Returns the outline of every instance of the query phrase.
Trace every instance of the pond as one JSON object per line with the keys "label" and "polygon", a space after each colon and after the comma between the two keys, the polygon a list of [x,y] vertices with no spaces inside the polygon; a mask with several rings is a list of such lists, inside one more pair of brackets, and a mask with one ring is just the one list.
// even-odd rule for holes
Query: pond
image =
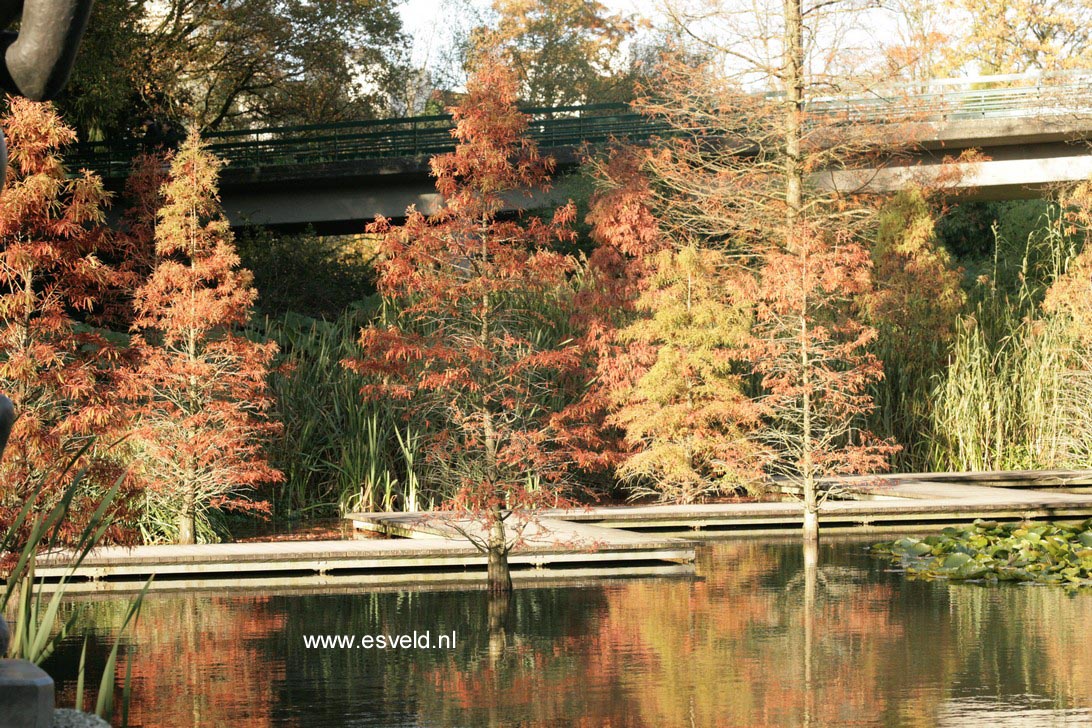
{"label": "pond", "polygon": [[[744,726],[775,725],[946,726],[1086,724],[1092,720],[1092,593],[1066,594],[1056,588],[1007,584],[993,586],[912,581],[862,550],[866,540],[822,544],[819,570],[806,579],[799,543],[739,540],[707,544],[700,552],[698,580],[618,580],[579,587],[518,589],[512,597],[507,632],[490,634],[485,593],[456,591],[270,595],[228,594],[150,595],[133,639],[131,726],[323,726]],[[92,635],[92,657],[99,671],[125,607],[124,598],[89,602],[76,632],[46,666],[59,681],[61,705],[73,704],[73,675],[84,633]],[[378,636],[418,633],[429,633],[430,648],[377,649]],[[351,635],[357,647],[307,647],[312,635]],[[374,638],[370,649],[358,646],[364,635]],[[441,634],[454,644],[437,645]]]}

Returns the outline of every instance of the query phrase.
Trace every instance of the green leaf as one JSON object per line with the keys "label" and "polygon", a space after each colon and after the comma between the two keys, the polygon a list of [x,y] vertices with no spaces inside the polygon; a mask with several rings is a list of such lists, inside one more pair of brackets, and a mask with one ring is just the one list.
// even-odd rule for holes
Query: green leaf
{"label": "green leaf", "polygon": [[968,553],[957,552],[949,555],[944,561],[941,568],[950,569],[957,569],[972,561],[972,557]]}
{"label": "green leaf", "polygon": [[923,556],[932,553],[932,548],[930,545],[923,542],[917,542],[910,547],[907,551],[914,556]]}

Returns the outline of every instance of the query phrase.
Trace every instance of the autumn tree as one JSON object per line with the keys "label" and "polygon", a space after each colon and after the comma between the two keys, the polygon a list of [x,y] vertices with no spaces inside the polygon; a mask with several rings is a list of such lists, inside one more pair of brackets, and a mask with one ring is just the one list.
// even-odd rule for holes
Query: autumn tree
{"label": "autumn tree", "polygon": [[877,58],[883,59],[880,67],[894,79],[901,79],[921,87],[929,80],[967,75],[1016,74],[1039,71],[1059,71],[1088,68],[1092,58],[1092,33],[1085,18],[1090,10],[1086,0],[1009,0],[1003,3],[990,3],[979,0],[946,0],[939,2],[924,0],[894,0],[881,6],[885,12],[880,21],[887,31],[879,39]]}
{"label": "autumn tree", "polygon": [[588,384],[554,419],[559,444],[575,455],[583,480],[606,479],[612,487],[616,482],[614,469],[633,452],[633,445],[625,443],[625,430],[609,420],[620,391],[633,389],[636,373],[649,369],[655,357],[655,346],[639,341],[622,342],[616,333],[633,321],[642,283],[652,268],[655,255],[669,244],[648,204],[652,196],[648,176],[641,171],[643,151],[620,145],[591,162],[596,185],[585,221],[590,227],[589,236],[595,244],[583,265],[571,307],[570,324],[575,334],[573,342],[581,354],[583,371],[577,374]]}
{"label": "autumn tree", "polygon": [[599,0],[494,0],[495,27],[481,27],[473,32],[469,45],[470,57],[485,52],[498,52],[518,76],[520,84],[519,97],[523,103],[539,106],[555,106],[604,102],[632,97],[634,76],[624,55],[623,41],[633,36],[636,26],[634,19],[620,14],[611,14]]}
{"label": "autumn tree", "polygon": [[631,483],[636,493],[652,493],[665,500],[690,503],[706,496],[759,488],[762,460],[750,436],[759,422],[760,410],[743,392],[741,359],[750,331],[754,277],[728,260],[722,251],[690,247],[662,250],[651,263],[654,269],[643,282],[643,291],[635,303],[636,319],[616,334],[622,345],[640,343],[654,350],[655,360],[636,374],[631,386],[617,389],[611,421],[621,427],[635,452],[620,465],[618,475]]}
{"label": "autumn tree", "polygon": [[[585,318],[583,347],[595,357],[595,378],[577,405],[587,415],[600,408],[605,414],[597,429],[599,450],[610,455],[619,475],[636,495],[652,494],[664,500],[691,502],[709,495],[759,487],[761,456],[749,439],[759,413],[743,392],[744,352],[752,319],[754,276],[722,250],[699,246],[697,239],[674,236],[653,212],[656,194],[644,166],[650,151],[620,145],[592,163],[597,186],[587,218],[596,245],[588,259],[576,310]],[[621,434],[622,446],[611,448],[611,426]]]}
{"label": "autumn tree", "polygon": [[[0,120],[9,143],[11,167],[0,200],[0,390],[14,400],[17,416],[0,470],[0,520],[6,520],[40,487],[46,499],[59,497],[65,483],[56,482],[66,458],[74,456],[96,435],[99,443],[79,463],[91,469],[78,498],[92,500],[95,488],[113,480],[117,473],[103,453],[119,425],[114,383],[117,349],[92,326],[100,312],[97,304],[100,294],[114,283],[115,270],[104,262],[113,242],[105,225],[105,209],[109,196],[98,177],[87,172],[69,176],[61,155],[64,148],[75,141],[75,132],[63,123],[51,105],[14,98],[9,100],[9,111]],[[70,512],[90,514],[94,510],[76,506]]]}
{"label": "autumn tree", "polygon": [[757,397],[765,422],[755,433],[770,459],[769,470],[797,482],[803,491],[806,541],[816,538],[820,480],[827,475],[880,468],[890,447],[868,445],[868,434],[855,432],[874,406],[866,388],[881,376],[881,363],[864,350],[875,332],[861,321],[860,298],[871,292],[870,261],[864,246],[875,221],[875,202],[829,182],[824,170],[875,166],[879,154],[890,155],[912,142],[912,119],[896,113],[899,104],[869,107],[866,117],[854,116],[853,106],[831,100],[832,93],[843,99],[868,90],[877,80],[874,71],[857,63],[859,49],[845,44],[862,36],[851,31],[868,23],[868,10],[848,2],[806,4],[793,0],[758,11],[730,0],[701,4],[677,0],[667,3],[668,18],[709,60],[695,65],[688,54],[664,64],[663,79],[640,99],[639,107],[670,124],[674,133],[645,164],[657,193],[654,207],[668,234],[680,240],[695,236],[704,247],[722,250],[759,280],[750,354],[761,381]]}
{"label": "autumn tree", "polygon": [[882,203],[878,213],[875,237],[871,252],[877,286],[867,303],[870,316],[878,325],[890,330],[890,337],[899,339],[908,350],[907,355],[927,366],[944,356],[934,344],[951,338],[957,317],[965,301],[965,295],[960,288],[960,271],[953,265],[950,254],[941,246],[936,234],[937,213],[930,191],[918,188],[908,188],[897,193]]}
{"label": "autumn tree", "polygon": [[999,74],[1070,69],[1087,69],[1092,61],[1092,29],[1088,24],[1089,6],[1087,0],[1013,0],[996,5],[974,0],[947,0],[949,27],[963,29],[953,39],[950,54],[958,65],[972,66],[972,70],[982,74]]}
{"label": "autumn tree", "polygon": [[[111,238],[110,261],[113,265],[114,275],[110,285],[101,292],[98,301],[103,326],[112,331],[127,331],[134,320],[133,299],[135,292],[150,275],[156,264],[154,240],[157,214],[163,203],[162,188],[166,180],[166,162],[164,153],[140,153],[134,158],[122,192],[113,207],[120,212],[113,226]],[[123,351],[124,356],[131,352]]]}
{"label": "autumn tree", "polygon": [[858,303],[872,291],[871,264],[868,252],[852,238],[800,224],[788,246],[767,251],[760,272],[758,304],[751,351],[764,393],[759,400],[768,423],[758,435],[773,457],[771,470],[800,485],[804,496],[804,539],[813,541],[818,535],[818,509],[826,494],[820,492],[819,481],[844,474],[868,473],[886,469],[888,458],[896,448],[889,442],[878,441],[859,427],[874,407],[870,388],[883,374],[882,364],[868,349],[877,331],[859,320]]}
{"label": "autumn tree", "polygon": [[195,131],[173,158],[155,233],[156,268],[135,294],[132,346],[141,360],[126,389],[139,417],[135,438],[151,510],[168,521],[154,537],[168,537],[179,543],[194,543],[198,536],[208,538],[207,513],[214,509],[260,509],[247,493],[262,485],[280,481],[282,475],[267,464],[262,445],[278,426],[266,417],[272,403],[265,378],[277,345],[251,342],[238,331],[248,320],[256,295],[249,272],[240,269],[230,229],[219,205],[216,187],[220,162],[205,150]]}
{"label": "autumn tree", "polygon": [[926,0],[893,0],[885,5],[890,11],[890,15],[885,19],[891,30],[877,55],[881,60],[883,70],[889,78],[913,84],[921,88],[929,81],[954,76],[960,61],[953,57],[955,36],[954,31],[961,26],[953,24],[945,6]]}
{"label": "autumn tree", "polygon": [[500,217],[508,196],[547,184],[553,161],[542,157],[525,134],[528,119],[516,110],[517,80],[497,59],[485,58],[468,85],[466,100],[452,111],[456,122],[456,151],[432,158],[437,190],[445,197],[444,207],[429,219],[411,207],[402,227],[380,219],[370,229],[383,236],[378,288],[392,304],[393,320],[362,331],[363,356],[346,364],[376,381],[364,394],[412,402],[413,415],[428,426],[428,463],[447,489],[446,508],[474,521],[481,530],[467,529],[467,536],[488,558],[489,590],[502,593],[511,588],[506,556],[536,508],[566,503],[568,453],[556,443],[550,416],[564,404],[565,373],[579,362],[577,347],[557,336],[543,313],[549,302],[568,299],[571,289],[568,279],[577,262],[555,248],[571,239],[572,204],[556,210],[551,219]]}

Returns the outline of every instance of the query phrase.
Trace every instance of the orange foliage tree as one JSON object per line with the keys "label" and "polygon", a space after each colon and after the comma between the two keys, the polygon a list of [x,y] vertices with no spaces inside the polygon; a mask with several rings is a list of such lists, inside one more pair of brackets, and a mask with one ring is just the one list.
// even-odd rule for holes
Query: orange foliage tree
{"label": "orange foliage tree", "polygon": [[619,343],[640,343],[654,351],[654,359],[636,371],[631,385],[615,391],[616,408],[611,420],[625,429],[627,440],[637,449],[620,467],[617,474],[630,482],[638,494],[648,492],[666,500],[689,503],[704,496],[753,488],[761,476],[762,457],[749,435],[759,423],[760,410],[743,390],[742,352],[750,332],[754,282],[749,273],[732,264],[723,252],[691,246],[659,252],[635,306],[640,316],[617,332]]}
{"label": "orange foliage tree", "polygon": [[346,363],[355,370],[382,380],[364,390],[369,396],[405,399],[428,428],[430,442],[427,457],[433,473],[448,489],[445,506],[469,517],[483,530],[466,533],[474,545],[488,555],[490,589],[503,592],[511,588],[506,556],[536,508],[562,504],[572,454],[560,444],[552,419],[565,402],[565,386],[582,384],[568,375],[582,364],[578,345],[559,339],[543,311],[573,295],[569,277],[577,261],[555,247],[572,239],[573,205],[558,208],[550,220],[501,218],[507,194],[547,185],[553,161],[540,156],[525,134],[528,119],[516,110],[516,79],[495,59],[485,58],[470,81],[465,102],[454,110],[456,151],[431,160],[437,187],[446,205],[430,219],[411,208],[401,228],[379,219],[370,229],[382,237],[378,289],[394,306],[394,321],[362,331],[363,357]]}
{"label": "orange foliage tree", "polygon": [[[64,124],[50,105],[12,98],[6,115],[0,120],[10,144],[11,166],[0,202],[0,389],[14,399],[18,414],[0,473],[0,520],[6,520],[40,487],[46,500],[58,497],[65,484],[57,480],[62,465],[95,435],[99,443],[82,459],[91,469],[77,498],[94,500],[96,488],[113,481],[115,472],[103,452],[118,423],[114,381],[117,350],[88,323],[97,320],[99,295],[114,283],[116,271],[104,262],[112,242],[104,223],[108,197],[99,178],[88,171],[70,178],[64,167],[60,151],[75,140],[75,132]],[[91,514],[95,508],[81,508],[78,502],[69,512]],[[70,526],[79,529],[78,518]]]}
{"label": "orange foliage tree", "polygon": [[281,480],[281,474],[268,465],[262,447],[279,426],[266,417],[272,403],[265,378],[277,345],[254,343],[237,332],[248,321],[256,295],[249,272],[240,269],[230,229],[218,203],[217,182],[220,162],[203,148],[199,136],[193,132],[172,160],[155,234],[157,264],[148,281],[136,291],[133,345],[141,362],[126,386],[128,395],[139,409],[136,441],[152,512],[163,517],[155,537],[171,537],[179,543],[194,543],[210,509],[262,509],[266,505],[245,498],[245,490]]}
{"label": "orange foliage tree", "polygon": [[819,479],[849,473],[867,473],[887,468],[887,459],[897,447],[857,429],[874,407],[869,387],[882,376],[882,363],[867,349],[877,331],[861,321],[856,307],[872,290],[870,254],[855,240],[799,222],[785,247],[767,250],[760,271],[759,294],[751,351],[764,391],[760,401],[768,423],[759,436],[773,454],[772,468],[800,485],[804,495],[804,540],[814,540],[818,536]]}
{"label": "orange foliage tree", "polygon": [[[817,537],[818,480],[825,475],[881,466],[886,445],[865,446],[855,433],[873,407],[867,387],[881,376],[880,363],[863,350],[875,333],[860,322],[859,299],[871,290],[868,255],[862,247],[875,218],[873,203],[857,194],[868,189],[854,180],[850,190],[830,171],[874,168],[876,156],[902,150],[912,143],[913,117],[893,102],[879,109],[869,124],[822,98],[871,87],[871,75],[853,72],[852,54],[839,53],[836,47],[849,25],[831,28],[826,12],[797,0],[788,0],[758,17],[735,2],[673,3],[672,21],[710,60],[696,63],[690,53],[668,57],[662,65],[662,79],[637,106],[672,129],[644,165],[653,178],[654,210],[667,232],[682,247],[689,239],[706,248],[723,251],[759,281],[749,352],[758,375],[754,393],[764,415],[753,440],[766,451],[769,472],[793,478],[804,489],[806,542]],[[840,12],[838,22],[865,19]],[[850,287],[837,291],[836,281]]]}
{"label": "orange foliage tree", "polygon": [[133,318],[133,297],[137,289],[147,280],[156,265],[155,233],[157,213],[164,203],[163,188],[167,180],[167,161],[163,153],[141,153],[134,158],[118,204],[121,211],[114,235],[114,245],[118,274],[116,283],[104,306],[110,328],[126,331],[131,325]]}
{"label": "orange foliage tree", "polygon": [[609,419],[618,392],[633,386],[635,375],[651,366],[655,353],[652,347],[638,340],[620,342],[617,331],[633,320],[636,303],[652,257],[668,243],[649,205],[652,194],[647,176],[641,170],[643,154],[633,147],[617,146],[601,159],[592,161],[597,188],[593,194],[586,219],[594,246],[583,266],[581,281],[573,301],[571,323],[578,335],[575,342],[584,356],[583,378],[589,386],[553,419],[559,441],[574,454],[585,479],[606,474],[613,480],[614,468],[634,452],[634,444],[626,442],[624,428]]}

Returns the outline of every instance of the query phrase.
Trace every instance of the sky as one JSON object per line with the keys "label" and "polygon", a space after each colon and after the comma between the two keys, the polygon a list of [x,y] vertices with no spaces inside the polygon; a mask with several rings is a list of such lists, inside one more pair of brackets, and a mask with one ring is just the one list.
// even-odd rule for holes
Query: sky
{"label": "sky", "polygon": [[[405,30],[413,39],[413,62],[416,67],[428,66],[431,59],[440,48],[444,47],[453,27],[467,22],[465,17],[450,17],[457,7],[469,5],[483,11],[488,9],[492,0],[405,0],[398,6]],[[654,2],[634,0],[599,0],[613,13],[649,15]]]}

